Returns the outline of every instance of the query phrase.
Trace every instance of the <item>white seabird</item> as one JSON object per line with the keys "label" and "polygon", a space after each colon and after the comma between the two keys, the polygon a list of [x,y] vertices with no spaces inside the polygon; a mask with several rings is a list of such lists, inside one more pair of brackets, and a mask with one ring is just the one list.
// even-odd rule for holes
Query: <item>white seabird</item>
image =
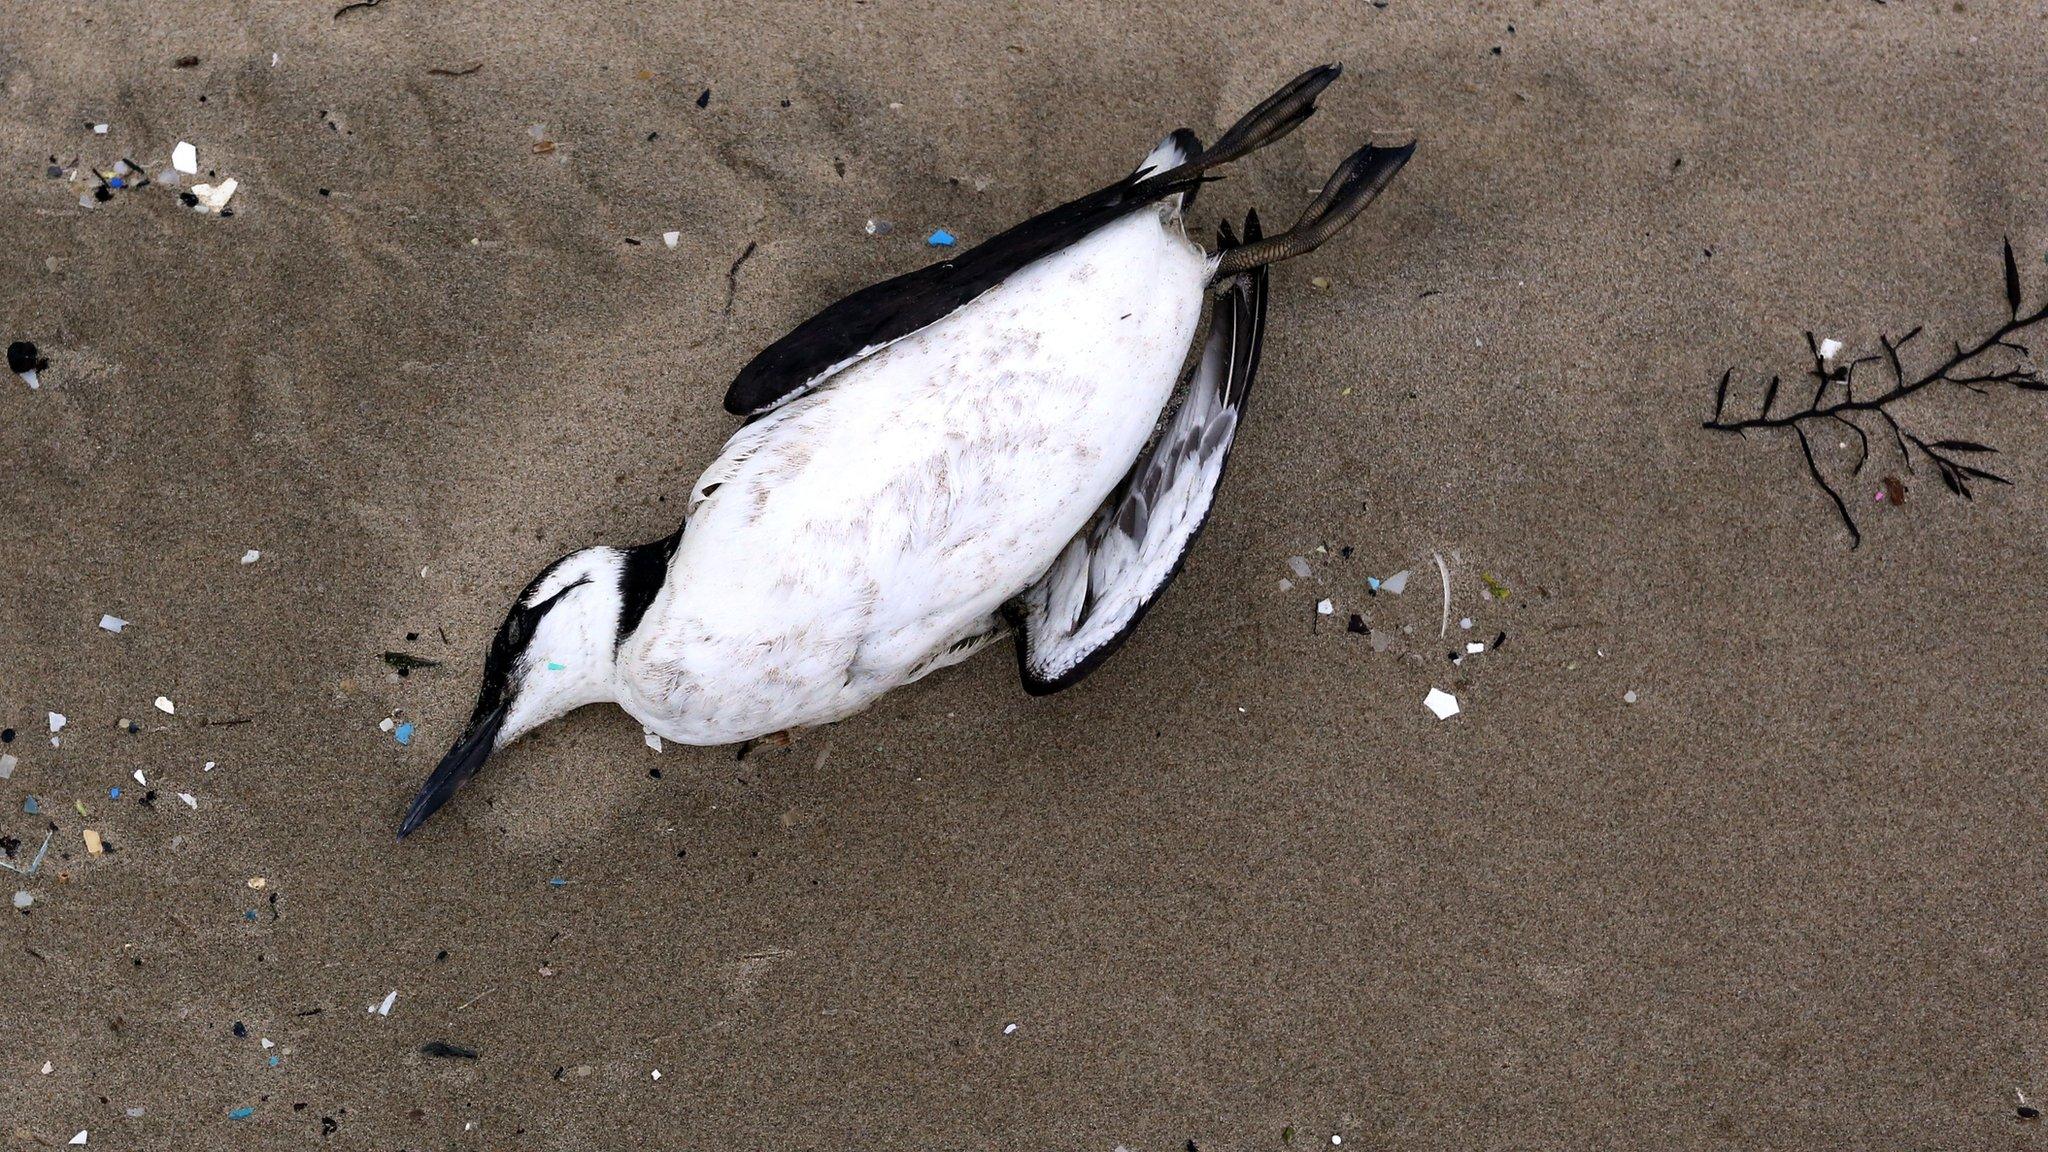
{"label": "white seabird", "polygon": [[[1366,146],[1345,159],[1291,230],[1266,239],[1250,214],[1241,242],[1225,225],[1215,255],[1187,238],[1182,216],[1209,170],[1276,141],[1306,120],[1338,66],[1308,71],[1258,105],[1206,151],[1186,128],[1172,134],[1130,175],[939,263],[856,292],[796,328],[741,369],[724,405],[747,420],[691,489],[683,527],[668,538],[632,548],[590,547],[560,558],[525,587],[492,643],[472,720],[411,804],[398,835],[414,832],[492,755],[538,725],[588,703],[615,702],[660,738],[695,745],[736,743],[851,716],[891,689],[966,658],[1014,630],[1025,689],[1046,694],[1078,681],[1112,653],[1171,581],[1209,512],[1260,357],[1270,263],[1309,251],[1343,228],[1387,185],[1414,149]],[[1158,426],[1192,351],[1211,286],[1220,286],[1181,407]]]}

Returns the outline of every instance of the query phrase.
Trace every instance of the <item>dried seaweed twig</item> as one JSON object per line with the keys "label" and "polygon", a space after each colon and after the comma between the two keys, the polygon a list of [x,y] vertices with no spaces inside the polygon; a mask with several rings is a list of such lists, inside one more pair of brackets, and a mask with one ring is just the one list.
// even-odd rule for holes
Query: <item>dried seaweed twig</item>
{"label": "dried seaweed twig", "polygon": [[[1768,381],[1756,416],[1730,420],[1726,414],[1733,369],[1725,371],[1717,386],[1713,416],[1702,425],[1709,430],[1737,433],[1792,430],[1811,478],[1832,503],[1855,548],[1862,536],[1839,490],[1821,470],[1808,433],[1816,425],[1837,424],[1854,433],[1858,447],[1854,473],[1860,475],[1871,458],[1870,436],[1857,419],[1878,418],[1907,472],[1913,471],[1915,451],[1933,465],[1947,490],[1967,500],[1972,498],[1971,479],[2010,485],[2006,478],[1963,462],[1960,455],[1995,454],[1996,448],[1963,439],[1925,439],[1906,429],[1892,409],[1897,403],[1925,390],[1947,385],[1981,394],[1998,384],[2033,393],[2048,390],[2031,358],[2030,348],[2014,339],[2025,330],[2048,319],[2048,303],[2031,312],[2021,312],[2022,292],[2016,261],[2008,239],[2003,251],[2004,288],[2009,318],[1990,334],[1969,347],[1955,341],[1949,355],[1925,373],[1909,378],[1900,352],[1924,331],[1919,325],[1900,337],[1880,336],[1881,352],[1837,364],[1824,354],[1811,331],[1806,334],[1812,364],[1807,373],[1816,383],[1809,401],[1795,412],[1772,414],[1783,380],[1774,374]],[[1888,376],[1889,386],[1859,398],[1855,386],[1855,371],[1869,363]],[[1838,399],[1828,402],[1839,384]]]}

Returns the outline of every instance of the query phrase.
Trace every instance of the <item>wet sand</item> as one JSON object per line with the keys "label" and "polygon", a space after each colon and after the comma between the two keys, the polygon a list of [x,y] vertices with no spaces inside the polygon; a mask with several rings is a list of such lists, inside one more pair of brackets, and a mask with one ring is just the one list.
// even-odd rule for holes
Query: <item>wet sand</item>
{"label": "wet sand", "polygon": [[[2048,297],[2048,170],[2039,10],[2018,3],[1278,5],[661,4],[210,5],[178,1],[0,8],[0,332],[49,356],[39,392],[0,376],[0,714],[21,764],[0,787],[0,833],[52,849],[0,946],[0,1133],[15,1147],[313,1147],[356,1148],[1314,1148],[1994,1148],[2038,1143],[2014,1095],[2048,1096],[2048,1048],[2031,998],[2043,974],[2042,622],[2048,406],[2010,390],[1914,399],[1909,428],[1995,444],[2012,485],[1952,499],[1922,464],[1902,506],[1872,502],[1889,457],[1853,478],[1836,440],[1816,445],[1865,532],[1855,551],[1787,438],[1702,431],[1724,368],[1753,406],[1760,376],[1802,373],[1808,328],[1860,351],[1920,323],[1932,352],[2000,321],[1999,241],[2011,235],[2031,298]],[[1211,137],[1285,77],[1331,58],[1348,65],[1314,122],[1203,193],[1199,227],[1254,205],[1284,221],[1362,137],[1419,135],[1417,158],[1352,233],[1276,273],[1264,371],[1219,509],[1179,583],[1122,653],[1072,692],[1029,699],[1005,650],[927,679],[856,719],[738,763],[729,749],[649,749],[617,710],[588,709],[509,752],[418,838],[391,841],[403,804],[468,714],[486,638],[527,576],[567,549],[670,532],[687,485],[735,425],[717,403],[734,371],[771,338],[850,289],[927,262],[932,228],[970,243],[1118,175],[1177,124]],[[198,215],[153,185],[85,210],[49,164],[165,168],[179,139],[238,187],[230,219]],[[1451,570],[1453,621],[1442,639],[1436,552]],[[1441,723],[1421,706],[1433,686],[1465,708]],[[397,678],[385,650],[442,662]],[[378,728],[392,714],[417,726],[409,748]],[[474,1061],[421,1055],[436,1040],[476,1050]],[[1409,569],[1400,597],[1366,586]]]}

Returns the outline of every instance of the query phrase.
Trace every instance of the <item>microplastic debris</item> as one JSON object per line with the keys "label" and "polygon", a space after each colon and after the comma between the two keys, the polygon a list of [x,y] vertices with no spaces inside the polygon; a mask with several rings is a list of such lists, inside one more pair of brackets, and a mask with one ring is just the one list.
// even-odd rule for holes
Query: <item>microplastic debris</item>
{"label": "microplastic debris", "polygon": [[246,886],[253,890],[261,890],[267,887],[267,879],[259,876],[249,878],[246,882]]}
{"label": "microplastic debris", "polygon": [[195,810],[198,807],[196,799],[191,793],[181,792],[177,794],[178,798],[190,808]]}
{"label": "microplastic debris", "polygon": [[71,1145],[86,1145],[88,1141],[88,1131],[82,1129],[67,1142]]}
{"label": "microplastic debris", "polygon": [[158,710],[167,714],[175,714],[175,706],[169,698],[163,696],[159,696],[153,701],[154,705]]}
{"label": "microplastic debris", "polygon": [[1347,631],[1356,634],[1366,634],[1369,629],[1364,617],[1357,613],[1352,613],[1347,623]]}
{"label": "microplastic debris", "polygon": [[98,626],[103,630],[118,634],[122,632],[129,622],[124,619],[108,614],[103,614],[99,620]]}
{"label": "microplastic debris", "polygon": [[47,716],[50,731],[53,735],[61,732],[68,722],[67,717],[59,713],[49,712]]}
{"label": "microplastic debris", "polygon": [[252,564],[256,562],[261,558],[261,551],[252,548],[247,550],[240,559],[240,563],[244,565]]}
{"label": "microplastic debris", "polygon": [[[110,125],[106,123],[97,123],[92,126],[93,133],[99,135],[106,135],[109,131]],[[73,1141],[75,1143],[84,1143],[82,1139]]]}
{"label": "microplastic debris", "polygon": [[663,243],[667,249],[675,249],[679,246],[680,236],[680,231],[667,231],[662,234]]}
{"label": "microplastic debris", "polygon": [[147,787],[147,781],[143,770],[138,769],[133,772],[132,777],[139,783]]}
{"label": "microplastic debris", "polygon": [[45,1061],[40,1070],[41,1075],[50,1075],[53,1071],[53,1064],[49,1061]]}
{"label": "microplastic debris", "polygon": [[1009,1035],[1013,1034],[1017,1031],[1019,1026],[1015,1023],[1008,1023],[1003,1030],[1003,1035]]}
{"label": "microplastic debris", "polygon": [[928,246],[937,247],[950,247],[956,244],[956,239],[951,233],[943,229],[937,229],[932,232],[927,240]]}
{"label": "microplastic debris", "polygon": [[865,223],[864,230],[869,235],[885,235],[893,230],[893,225],[887,221],[870,218]]}
{"label": "microplastic debris", "polygon": [[1509,598],[1510,590],[1490,573],[1482,573],[1481,578],[1490,597],[1504,601]]}
{"label": "microplastic debris", "polygon": [[1332,600],[1324,599],[1317,604],[1317,611],[1319,615],[1330,615],[1334,613],[1334,604]]}
{"label": "microplastic debris", "polygon": [[1624,693],[1623,699],[1626,704],[1633,704],[1637,702],[1638,696],[1635,691],[1629,690]]}
{"label": "microplastic debris", "polygon": [[387,994],[380,1003],[369,1006],[366,1014],[373,1014],[383,1017],[388,1017],[399,993],[394,989]]}
{"label": "microplastic debris", "polygon": [[1441,720],[1456,715],[1460,712],[1460,706],[1456,696],[1433,687],[1427,693],[1424,702],[1425,706]]}
{"label": "microplastic debris", "polygon": [[403,673],[419,669],[439,667],[438,661],[415,656],[408,653],[396,651],[387,651],[381,654],[381,659],[388,665]]}
{"label": "microplastic debris", "polygon": [[18,758],[10,754],[0,753],[0,780],[10,779],[19,762]]}
{"label": "microplastic debris", "polygon": [[1842,342],[1831,338],[1825,338],[1819,341],[1817,352],[1823,360],[1832,360],[1837,353],[1843,348]]}
{"label": "microplastic debris", "polygon": [[1438,568],[1442,579],[1443,601],[1442,619],[1440,625],[1440,637],[1447,635],[1451,609],[1451,587],[1447,568],[1441,554],[1433,551],[1432,556]]}
{"label": "microplastic debris", "polygon": [[1473,626],[1474,622],[1470,617],[1460,619],[1460,627],[1464,630],[1470,630]]}
{"label": "microplastic debris", "polygon": [[138,1119],[142,1117],[146,1114],[146,1108],[139,1106],[135,1106],[124,1109],[124,1114],[129,1118],[134,1119]]}
{"label": "microplastic debris", "polygon": [[266,1050],[275,1047],[275,1043],[267,1038],[261,1038],[260,1043],[261,1047]]}
{"label": "microplastic debris", "polygon": [[40,810],[36,798],[32,795],[25,798],[23,804],[23,811],[27,814],[38,814]]}
{"label": "microplastic debris", "polygon": [[175,145],[172,156],[173,168],[179,173],[195,175],[199,172],[195,145],[181,140]]}
{"label": "microplastic debris", "polygon": [[1474,654],[1484,652],[1486,648],[1485,644],[1478,642],[1468,642],[1465,647],[1466,654]]}
{"label": "microplastic debris", "polygon": [[552,877],[548,882],[551,887],[558,888],[564,887],[567,883],[566,877]]}
{"label": "microplastic debris", "polygon": [[389,733],[393,731],[396,723],[393,719],[388,717],[380,722],[379,726],[380,730]]}
{"label": "microplastic debris", "polygon": [[422,1054],[432,1057],[452,1059],[476,1059],[480,1056],[476,1050],[437,1040],[422,1045],[419,1050]]}
{"label": "microplastic debris", "polygon": [[89,828],[82,830],[82,836],[89,855],[101,855],[104,850],[104,845],[100,834],[95,830]]}
{"label": "microplastic debris", "polygon": [[1294,556],[1287,559],[1287,565],[1297,579],[1307,579],[1311,574],[1311,569],[1309,563],[1304,557]]}
{"label": "microplastic debris", "polygon": [[1330,287],[1331,281],[1325,277],[1318,276],[1310,278],[1312,287],[1318,290],[1325,290]]}
{"label": "microplastic debris", "polygon": [[1409,570],[1405,569],[1389,577],[1379,584],[1379,588],[1392,594],[1399,595],[1403,593],[1410,574]]}
{"label": "microplastic debris", "polygon": [[402,746],[409,746],[414,730],[414,725],[409,722],[397,725],[393,733],[395,740]]}
{"label": "microplastic debris", "polygon": [[553,661],[549,661],[546,668],[551,671],[560,671],[565,670],[566,666],[559,662]]}
{"label": "microplastic debris", "polygon": [[31,893],[26,890],[18,890],[12,897],[13,907],[19,910],[26,910],[32,905],[33,897]]}
{"label": "microplastic debris", "polygon": [[656,1081],[662,1080],[662,1073],[658,1068],[651,1071],[651,1078]]}
{"label": "microplastic debris", "polygon": [[253,1107],[245,1106],[235,1109],[227,1113],[228,1118],[235,1120],[245,1120],[251,1117],[254,1111]]}
{"label": "microplastic debris", "polygon": [[1331,1144],[1334,1146],[1338,1146],[1343,1143],[1342,1136],[1334,1133],[1331,1137]]}
{"label": "microplastic debris", "polygon": [[643,728],[645,745],[650,749],[659,752],[663,750],[662,738],[648,729]]}
{"label": "microplastic debris", "polygon": [[191,192],[202,206],[210,211],[219,212],[225,208],[238,186],[238,180],[231,178],[221,181],[218,185],[208,184],[196,184],[192,186]]}
{"label": "microplastic debris", "polygon": [[215,767],[216,762],[209,761],[204,763],[202,771],[209,772]]}
{"label": "microplastic debris", "polygon": [[1379,591],[1381,587],[1381,581],[1376,577],[1368,577],[1367,578],[1368,589],[1375,593]]}
{"label": "microplastic debris", "polygon": [[121,789],[117,786],[109,788],[109,799],[119,799],[121,794]]}
{"label": "microplastic debris", "polygon": [[1283,593],[1290,591],[1294,586],[1293,581],[1284,578],[1278,581],[1278,590]]}

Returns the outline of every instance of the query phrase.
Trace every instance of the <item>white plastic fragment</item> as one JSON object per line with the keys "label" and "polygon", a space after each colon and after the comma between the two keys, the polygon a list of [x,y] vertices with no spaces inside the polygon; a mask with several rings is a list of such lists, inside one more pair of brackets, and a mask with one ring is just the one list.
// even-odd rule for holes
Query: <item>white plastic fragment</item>
{"label": "white plastic fragment", "polygon": [[1448,570],[1440,553],[1433,552],[1432,555],[1442,579],[1442,618],[1440,624],[1440,637],[1447,635],[1448,625],[1450,620],[1452,595]]}
{"label": "white plastic fragment", "polygon": [[259,1040],[261,1048],[267,1050],[276,1046],[274,1042],[266,1037]]}
{"label": "white plastic fragment", "polygon": [[132,774],[137,783],[147,786],[147,781],[143,770],[137,769]]}
{"label": "white plastic fragment", "polygon": [[395,721],[388,717],[380,722],[379,727],[381,731],[388,733],[392,732],[395,727]]}
{"label": "white plastic fragment", "polygon": [[1008,1023],[1003,1030],[1003,1035],[1010,1035],[1015,1033],[1018,1029],[1019,1025],[1015,1023]]}
{"label": "white plastic fragment", "polygon": [[1287,565],[1297,578],[1306,579],[1311,575],[1311,569],[1309,563],[1304,557],[1298,556],[1288,557]]}
{"label": "white plastic fragment", "polygon": [[28,890],[17,890],[12,899],[13,907],[22,910],[28,909],[33,902],[33,895]]}
{"label": "white plastic fragment", "polygon": [[247,550],[240,559],[240,563],[244,565],[252,564],[256,562],[261,558],[261,551],[252,548]]}
{"label": "white plastic fragment", "polygon": [[1283,578],[1278,581],[1278,590],[1283,593],[1291,590],[1294,586],[1293,581],[1289,579]]}
{"label": "white plastic fragment", "polygon": [[175,714],[175,705],[168,697],[160,696],[154,700],[154,707],[165,714]]}
{"label": "white plastic fragment", "polygon": [[1635,691],[1630,690],[1624,693],[1623,699],[1626,704],[1633,704],[1637,702],[1638,696]]}
{"label": "white plastic fragment", "polygon": [[103,630],[118,634],[122,632],[129,622],[124,619],[108,614],[103,614],[100,618],[98,626]]}
{"label": "white plastic fragment", "polygon": [[395,1003],[398,993],[395,989],[387,994],[380,1003],[371,1005],[366,1010],[366,1014],[372,1014],[384,1017],[388,1017]]}
{"label": "white plastic fragment", "polygon": [[221,181],[218,185],[202,183],[193,185],[191,191],[199,202],[198,206],[209,211],[218,212],[226,206],[238,187],[238,181],[232,178]]}
{"label": "white plastic fragment", "polygon": [[62,714],[54,712],[48,712],[48,719],[49,731],[54,735],[60,732],[68,722],[67,718]]}
{"label": "white plastic fragment", "polygon": [[17,757],[10,754],[0,753],[0,780],[10,779],[19,762]]}
{"label": "white plastic fragment", "polygon": [[39,371],[35,369],[30,369],[29,371],[20,374],[23,381],[28,385],[31,390],[39,390]]}
{"label": "white plastic fragment", "polygon": [[40,1070],[41,1075],[50,1075],[53,1071],[53,1064],[49,1061],[45,1061]]}
{"label": "white plastic fragment", "polygon": [[1485,644],[1478,642],[1468,642],[1465,647],[1466,654],[1475,654],[1485,651]]}
{"label": "white plastic fragment", "polygon": [[215,767],[216,762],[209,761],[204,763],[202,771],[209,772]]}
{"label": "white plastic fragment", "polygon": [[172,156],[172,164],[176,171],[184,174],[197,175],[198,165],[195,145],[181,140],[175,145]]}
{"label": "white plastic fragment", "polygon": [[658,1069],[653,1069],[651,1073],[651,1078],[656,1081],[662,1080],[662,1072]]}
{"label": "white plastic fragment", "polygon": [[663,244],[669,249],[675,249],[679,246],[680,236],[680,231],[667,231],[662,234]]}
{"label": "white plastic fragment", "polygon": [[1473,620],[1469,617],[1460,619],[1460,627],[1464,630],[1470,630],[1473,626]]}
{"label": "white plastic fragment", "polygon": [[1823,338],[1818,345],[1818,353],[1823,360],[1831,360],[1843,347],[1842,342],[1832,338]]}
{"label": "white plastic fragment", "polygon": [[1329,615],[1333,614],[1335,610],[1333,601],[1329,599],[1323,599],[1317,605],[1317,611],[1319,615]]}
{"label": "white plastic fragment", "polygon": [[662,739],[650,729],[643,727],[645,746],[656,752],[660,752],[664,749]]}
{"label": "white plastic fragment", "polygon": [[[108,134],[110,127],[108,123],[98,123],[92,126],[94,134],[99,135],[103,135]],[[81,1138],[73,1140],[73,1143],[84,1143],[83,1136],[81,1132]]]}
{"label": "white plastic fragment", "polygon": [[184,792],[179,792],[177,797],[190,808],[196,810],[198,806],[196,799],[192,794]]}
{"label": "white plastic fragment", "polygon": [[1405,569],[1385,579],[1380,585],[1380,589],[1395,595],[1399,595],[1403,593],[1411,572]]}
{"label": "white plastic fragment", "polygon": [[[71,1145],[86,1145],[88,1141],[88,1130],[81,1130],[72,1137],[68,1142]],[[104,130],[104,126],[100,126],[100,130]]]}
{"label": "white plastic fragment", "polygon": [[1432,686],[1425,698],[1424,705],[1440,720],[1447,719],[1459,713],[1461,709],[1456,696]]}

